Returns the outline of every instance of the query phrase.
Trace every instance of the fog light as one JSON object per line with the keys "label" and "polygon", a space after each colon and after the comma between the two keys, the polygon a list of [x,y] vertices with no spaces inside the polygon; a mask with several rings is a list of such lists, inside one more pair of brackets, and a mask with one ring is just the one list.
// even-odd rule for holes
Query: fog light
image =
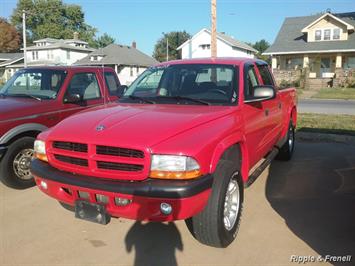
{"label": "fog light", "polygon": [[104,195],[98,194],[96,194],[96,201],[99,203],[108,204],[108,197]]}
{"label": "fog light", "polygon": [[161,203],[160,205],[160,209],[163,214],[165,215],[169,215],[172,211],[172,206],[170,204],[166,203]]}
{"label": "fog light", "polygon": [[90,196],[88,192],[78,191],[79,197],[82,199],[90,200],[89,199]]}
{"label": "fog light", "polygon": [[40,185],[43,189],[47,190],[48,186],[46,182],[42,180],[40,183]]}
{"label": "fog light", "polygon": [[118,206],[125,206],[131,203],[131,200],[129,199],[117,197],[115,197],[115,204]]}

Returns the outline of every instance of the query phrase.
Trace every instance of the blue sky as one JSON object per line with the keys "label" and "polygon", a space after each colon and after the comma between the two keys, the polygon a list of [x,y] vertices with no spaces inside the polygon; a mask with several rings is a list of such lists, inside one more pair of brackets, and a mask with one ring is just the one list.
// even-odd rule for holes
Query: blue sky
{"label": "blue sky", "polygon": [[[210,0],[115,0],[92,0],[80,1],[66,0],[63,2],[81,5],[84,11],[87,23],[99,29],[99,35],[105,32],[115,37],[119,43],[130,45],[134,39],[137,43],[137,48],[148,54],[152,54],[156,41],[162,36],[162,32],[166,32],[178,30],[185,30],[193,35],[204,27],[210,28]],[[302,16],[314,14],[330,8],[333,13],[355,11],[355,0],[274,0],[270,1],[252,0],[217,0],[217,30],[228,34],[239,40],[253,42],[264,38],[272,44],[285,17]],[[1,0],[0,7],[0,16],[9,17],[17,2],[13,0]]]}

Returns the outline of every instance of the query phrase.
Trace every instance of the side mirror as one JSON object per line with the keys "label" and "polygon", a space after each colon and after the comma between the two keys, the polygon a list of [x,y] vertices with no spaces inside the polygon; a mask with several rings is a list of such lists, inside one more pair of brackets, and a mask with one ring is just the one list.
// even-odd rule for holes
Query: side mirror
{"label": "side mirror", "polygon": [[121,85],[117,87],[117,96],[119,97],[123,96],[123,94],[127,91],[128,87],[129,86],[123,85]]}
{"label": "side mirror", "polygon": [[255,86],[253,89],[253,93],[252,97],[244,101],[247,103],[264,101],[266,100],[273,99],[276,95],[275,88],[272,86],[266,85],[263,85],[259,86]]}
{"label": "side mirror", "polygon": [[65,102],[63,103],[69,103],[78,104],[82,102],[82,99],[80,95],[78,94],[70,94],[65,96],[63,101]]}

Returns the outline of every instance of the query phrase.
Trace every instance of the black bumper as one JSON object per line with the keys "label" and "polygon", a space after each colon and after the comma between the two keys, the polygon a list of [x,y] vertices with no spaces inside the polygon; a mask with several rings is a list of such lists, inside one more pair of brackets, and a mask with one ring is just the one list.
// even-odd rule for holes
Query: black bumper
{"label": "black bumper", "polygon": [[33,175],[43,179],[45,179],[69,185],[98,190],[117,193],[148,197],[169,198],[183,198],[193,196],[202,192],[212,187],[213,180],[212,175],[206,175],[194,180],[170,180],[148,179],[141,181],[133,182],[109,180],[105,179],[88,176],[78,175],[73,174],[59,170],[42,161],[36,159],[31,162],[31,171]]}
{"label": "black bumper", "polygon": [[7,147],[3,146],[0,146],[0,161],[5,154],[7,150]]}

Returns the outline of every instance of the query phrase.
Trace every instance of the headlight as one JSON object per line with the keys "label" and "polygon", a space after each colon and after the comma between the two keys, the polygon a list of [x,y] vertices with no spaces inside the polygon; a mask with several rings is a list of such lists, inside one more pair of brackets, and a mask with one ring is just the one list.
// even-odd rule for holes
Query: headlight
{"label": "headlight", "polygon": [[150,172],[150,178],[167,179],[192,179],[201,176],[200,167],[196,160],[191,157],[186,156],[170,155],[152,155],[152,160]]}
{"label": "headlight", "polygon": [[46,155],[46,149],[45,142],[41,140],[36,140],[34,143],[34,153],[36,158],[40,160],[48,162],[48,159]]}

